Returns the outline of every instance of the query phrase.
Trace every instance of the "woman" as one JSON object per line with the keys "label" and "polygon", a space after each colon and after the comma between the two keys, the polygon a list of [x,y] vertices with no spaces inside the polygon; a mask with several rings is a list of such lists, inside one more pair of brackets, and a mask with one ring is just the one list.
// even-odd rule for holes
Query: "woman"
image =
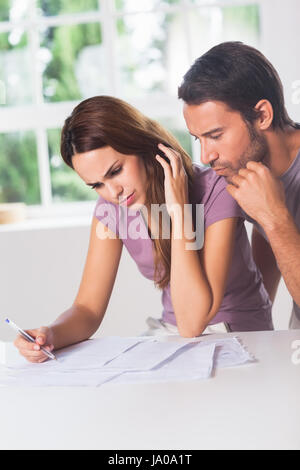
{"label": "woman", "polygon": [[[229,331],[265,330],[272,329],[271,304],[251,255],[250,247],[239,207],[226,190],[226,182],[210,169],[204,169],[192,163],[189,157],[176,140],[157,123],[147,118],[130,105],[114,97],[100,96],[85,100],[77,106],[66,120],[62,131],[61,151],[64,161],[99,195],[92,222],[89,249],[80,287],[73,305],[50,326],[29,331],[35,337],[37,344],[33,345],[18,337],[15,342],[21,353],[30,361],[41,362],[47,358],[40,350],[40,345],[46,345],[51,351],[87,339],[98,329],[104,316],[113,287],[119,264],[123,245],[127,248],[143,275],[153,280],[162,291],[163,315],[160,324],[162,328],[178,331],[182,336],[191,337],[200,335],[208,325],[223,322]],[[198,223],[195,210],[199,204],[204,204],[204,219],[205,241],[203,247],[188,249],[189,244],[198,245],[193,230]],[[162,220],[151,217],[154,204],[165,204],[166,214],[171,226],[170,237],[162,236]],[[190,232],[186,233],[185,226],[190,226]]]}

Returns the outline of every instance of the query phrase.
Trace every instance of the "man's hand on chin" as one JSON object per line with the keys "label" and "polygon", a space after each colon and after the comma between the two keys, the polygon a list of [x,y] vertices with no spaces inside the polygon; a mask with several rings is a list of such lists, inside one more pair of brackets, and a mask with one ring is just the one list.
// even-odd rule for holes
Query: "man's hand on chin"
{"label": "man's hand on chin", "polygon": [[274,177],[266,166],[259,162],[248,162],[245,168],[239,170],[237,174],[232,177],[230,183],[226,189],[248,215],[255,220],[264,228],[275,225],[282,214],[286,213],[287,209],[285,202],[285,198],[283,186],[280,180]]}

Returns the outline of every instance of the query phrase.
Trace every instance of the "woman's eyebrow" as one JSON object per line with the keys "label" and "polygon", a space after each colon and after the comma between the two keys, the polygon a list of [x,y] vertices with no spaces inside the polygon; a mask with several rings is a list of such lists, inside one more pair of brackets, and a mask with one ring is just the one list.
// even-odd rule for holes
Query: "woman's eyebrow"
{"label": "woman's eyebrow", "polygon": [[[119,160],[115,161],[107,171],[104,176],[103,179],[104,179],[108,176],[112,169],[115,165],[115,164],[119,162],[117,161]],[[101,182],[96,182],[98,183],[85,183],[89,186],[95,186],[93,185],[98,184]]]}

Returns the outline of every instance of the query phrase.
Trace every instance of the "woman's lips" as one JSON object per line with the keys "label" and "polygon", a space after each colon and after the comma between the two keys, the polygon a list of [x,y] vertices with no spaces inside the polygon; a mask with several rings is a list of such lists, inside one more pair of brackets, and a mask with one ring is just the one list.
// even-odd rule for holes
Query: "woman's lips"
{"label": "woman's lips", "polygon": [[135,195],[135,190],[134,192],[130,194],[127,198],[122,200],[121,205],[125,205],[129,206],[133,202]]}

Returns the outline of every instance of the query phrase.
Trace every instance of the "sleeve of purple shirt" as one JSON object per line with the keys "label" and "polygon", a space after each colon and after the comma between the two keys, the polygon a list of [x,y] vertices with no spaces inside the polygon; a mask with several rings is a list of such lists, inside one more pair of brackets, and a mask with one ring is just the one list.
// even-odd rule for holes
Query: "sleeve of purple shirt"
{"label": "sleeve of purple shirt", "polygon": [[228,192],[226,189],[227,184],[225,179],[219,177],[212,188],[203,200],[204,204],[205,230],[209,226],[218,221],[228,218],[237,217],[244,218],[243,213],[240,207],[234,199]]}

